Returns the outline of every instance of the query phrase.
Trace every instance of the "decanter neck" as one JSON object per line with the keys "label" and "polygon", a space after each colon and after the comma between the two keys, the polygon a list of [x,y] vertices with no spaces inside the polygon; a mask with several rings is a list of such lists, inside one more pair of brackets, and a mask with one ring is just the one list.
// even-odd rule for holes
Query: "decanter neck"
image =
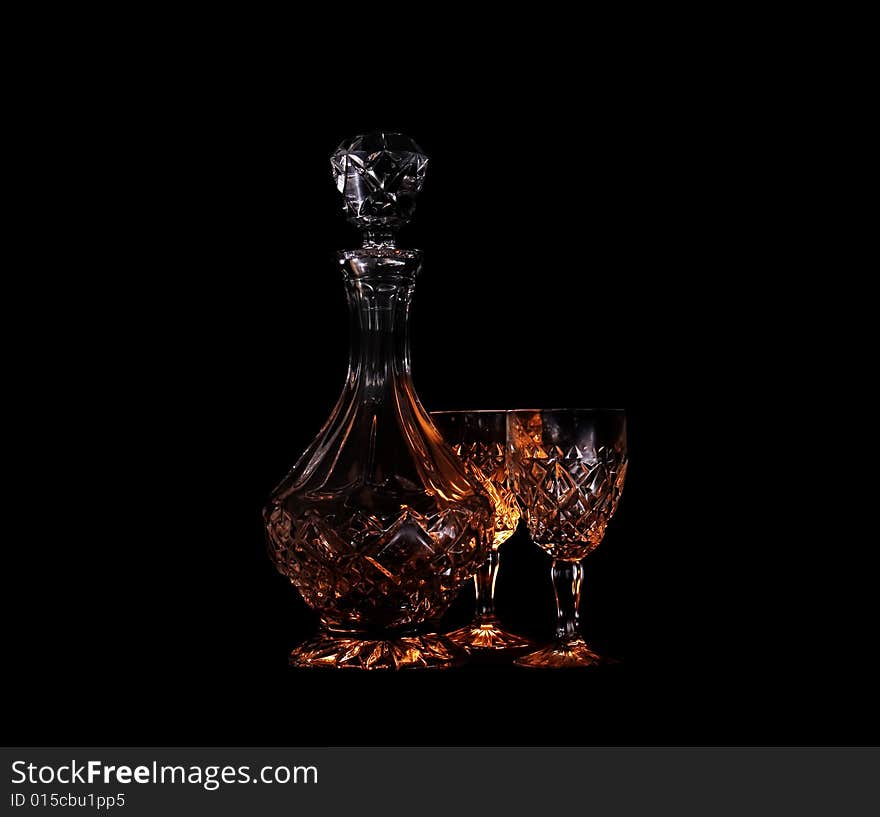
{"label": "decanter neck", "polygon": [[382,401],[388,391],[401,381],[410,380],[409,321],[409,310],[417,272],[420,264],[420,257],[411,251],[397,251],[398,255],[393,251],[390,257],[382,253],[345,252],[340,260],[344,267],[352,330],[349,366],[349,384],[362,390],[363,397],[369,401]]}

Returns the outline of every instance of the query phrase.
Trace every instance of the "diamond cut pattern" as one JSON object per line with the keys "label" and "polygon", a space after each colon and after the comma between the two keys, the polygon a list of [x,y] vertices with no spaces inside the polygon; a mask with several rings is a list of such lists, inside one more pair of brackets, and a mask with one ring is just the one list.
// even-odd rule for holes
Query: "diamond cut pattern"
{"label": "diamond cut pattern", "polygon": [[344,198],[344,208],[352,222],[363,228],[380,225],[390,227],[400,226],[411,218],[415,207],[415,198],[422,187],[429,159],[413,140],[399,134],[380,132],[357,137],[350,142],[341,144],[331,158],[331,167],[337,188]]}
{"label": "diamond cut pattern", "polygon": [[399,513],[385,519],[354,511],[345,519],[311,510],[294,519],[281,503],[267,510],[267,529],[271,555],[278,569],[290,578],[308,604],[321,612],[322,617],[330,626],[397,627],[419,623],[448,604],[462,583],[470,576],[485,553],[483,529],[486,519],[476,509],[453,507],[425,516],[404,505]]}
{"label": "diamond cut pattern", "polygon": [[497,548],[511,536],[516,529],[520,518],[520,508],[513,491],[508,485],[504,445],[477,440],[469,443],[453,445],[453,450],[462,458],[469,470],[483,482],[490,494],[495,510],[495,518],[493,547]]}
{"label": "diamond cut pattern", "polygon": [[524,514],[532,539],[556,559],[581,559],[598,546],[615,511],[623,489],[627,466],[626,451],[610,444],[596,448],[592,445],[547,445],[539,416],[526,425],[520,419],[511,418],[509,445],[511,479],[524,508]]}
{"label": "diamond cut pattern", "polygon": [[331,638],[320,634],[296,650],[291,661],[292,665],[305,667],[322,666],[340,669],[357,669],[362,670],[419,668],[439,665],[453,665],[458,662],[461,654],[447,638],[435,634],[408,637],[390,640]]}

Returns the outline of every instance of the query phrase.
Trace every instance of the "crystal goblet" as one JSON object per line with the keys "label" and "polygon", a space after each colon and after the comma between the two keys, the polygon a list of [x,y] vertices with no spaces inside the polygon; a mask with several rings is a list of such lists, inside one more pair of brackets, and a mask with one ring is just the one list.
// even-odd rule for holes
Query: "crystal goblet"
{"label": "crystal goblet", "polygon": [[583,574],[583,559],[600,544],[621,496],[627,468],[626,419],[623,409],[564,409],[560,410],[520,410],[507,412],[508,467],[512,487],[519,497],[529,532],[534,542],[552,557],[551,573],[557,604],[557,623],[555,641],[545,648],[521,657],[515,662],[518,666],[543,668],[584,667],[602,663],[603,659],[586,644],[580,633],[578,612]]}
{"label": "crystal goblet", "polygon": [[476,611],[474,620],[469,624],[447,635],[457,644],[473,649],[499,650],[530,647],[531,641],[502,629],[496,615],[494,603],[495,588],[500,565],[499,547],[515,532],[520,519],[520,511],[516,497],[508,484],[506,458],[506,411],[477,410],[473,411],[444,411],[432,412],[432,420],[448,443],[463,461],[467,470],[481,480],[490,496],[495,510],[493,545],[488,559],[475,574]]}

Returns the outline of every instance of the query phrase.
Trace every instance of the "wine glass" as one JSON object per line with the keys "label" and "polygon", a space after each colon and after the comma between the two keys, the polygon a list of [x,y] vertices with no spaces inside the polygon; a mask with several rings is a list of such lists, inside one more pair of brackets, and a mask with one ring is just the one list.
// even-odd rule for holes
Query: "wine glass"
{"label": "wine glass", "polygon": [[583,575],[583,559],[599,545],[620,499],[627,469],[626,418],[623,409],[561,409],[557,410],[520,410],[507,412],[508,465],[511,484],[521,502],[526,523],[533,541],[553,558],[551,573],[557,604],[556,640],[547,647],[519,658],[514,664],[525,667],[555,668],[592,666],[604,661],[585,642],[579,631],[578,609]]}
{"label": "wine glass", "polygon": [[476,614],[473,622],[447,635],[452,641],[467,648],[494,650],[519,648],[531,646],[531,642],[500,627],[494,608],[494,593],[500,562],[499,548],[516,530],[520,517],[520,510],[515,496],[508,484],[506,462],[506,411],[432,411],[432,419],[446,441],[464,462],[466,469],[482,481],[495,507],[494,539],[489,558],[474,575],[476,595]]}

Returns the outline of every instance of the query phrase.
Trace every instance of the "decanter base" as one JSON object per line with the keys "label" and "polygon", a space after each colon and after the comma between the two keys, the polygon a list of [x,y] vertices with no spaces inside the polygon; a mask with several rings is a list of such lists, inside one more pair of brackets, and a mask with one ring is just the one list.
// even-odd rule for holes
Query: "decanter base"
{"label": "decanter base", "polygon": [[593,651],[581,638],[564,641],[558,641],[537,651],[520,657],[513,662],[515,666],[530,668],[580,668],[620,663],[618,661],[601,656]]}
{"label": "decanter base", "polygon": [[322,632],[291,651],[289,662],[293,668],[319,668],[373,670],[444,669],[459,666],[467,659],[467,651],[444,636],[435,633],[397,637],[385,639],[356,638],[328,632]]}
{"label": "decanter base", "polygon": [[447,638],[459,646],[474,650],[512,650],[532,647],[533,643],[525,638],[503,630],[496,621],[488,621],[484,622],[474,621],[472,623],[447,634]]}

